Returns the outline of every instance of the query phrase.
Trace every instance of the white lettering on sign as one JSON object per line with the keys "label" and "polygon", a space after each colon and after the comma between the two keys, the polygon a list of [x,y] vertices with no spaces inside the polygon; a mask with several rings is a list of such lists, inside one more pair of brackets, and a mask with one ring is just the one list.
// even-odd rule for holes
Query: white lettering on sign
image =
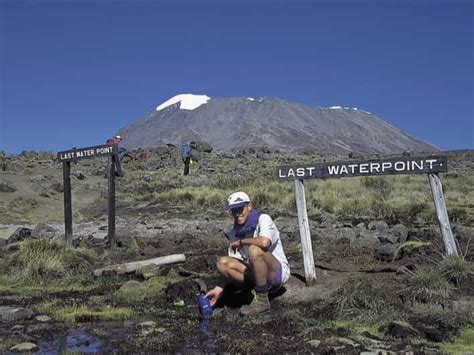
{"label": "white lettering on sign", "polygon": [[395,162],[394,167],[395,171],[402,171],[407,170],[406,167],[406,166],[405,162]]}
{"label": "white lettering on sign", "polygon": [[94,150],[92,149],[88,150],[80,150],[76,152],[76,157],[79,158],[89,157],[94,155]]}
{"label": "white lettering on sign", "polygon": [[378,163],[370,163],[370,170],[373,172],[379,172],[380,166],[380,164]]}
{"label": "white lettering on sign", "polygon": [[394,170],[395,172],[414,171],[422,171],[426,165],[431,171],[434,167],[434,163],[436,163],[438,159],[427,159],[418,161],[414,160],[389,162],[371,162],[356,164],[327,165],[327,171],[329,175],[365,174],[384,173]]}
{"label": "white lettering on sign", "polygon": [[68,153],[64,152],[66,153],[61,153],[60,158],[61,160],[74,159],[75,155],[74,156],[74,152],[66,152]]}
{"label": "white lettering on sign", "polygon": [[363,176],[395,174],[414,174],[447,172],[447,157],[443,156],[430,156],[426,157],[408,157],[391,158],[386,160],[374,161],[376,160],[361,161],[321,163],[317,163],[305,165],[287,166],[277,167],[277,175],[279,179],[295,179],[340,177]]}
{"label": "white lettering on sign", "polygon": [[105,147],[102,147],[96,148],[96,154],[105,154],[112,153],[113,151],[113,146],[109,146]]}
{"label": "white lettering on sign", "polygon": [[430,169],[433,169],[433,163],[437,161],[436,159],[430,159],[425,161],[430,164]]}
{"label": "white lettering on sign", "polygon": [[368,169],[369,164],[365,163],[366,164],[361,164],[359,165],[360,173],[367,173],[369,172]]}
{"label": "white lettering on sign", "polygon": [[287,172],[283,171],[281,170],[283,169],[278,169],[278,172],[279,178],[303,177],[312,177],[315,167],[313,166],[311,167],[303,167],[289,168]]}

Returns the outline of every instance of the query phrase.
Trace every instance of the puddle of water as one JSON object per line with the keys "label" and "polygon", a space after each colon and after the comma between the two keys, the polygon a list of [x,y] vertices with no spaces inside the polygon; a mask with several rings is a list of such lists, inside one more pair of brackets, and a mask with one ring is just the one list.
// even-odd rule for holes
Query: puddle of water
{"label": "puddle of water", "polygon": [[204,334],[209,335],[208,330],[208,324],[209,320],[206,318],[202,318],[199,320],[198,327],[199,331]]}
{"label": "puddle of water", "polygon": [[38,350],[35,354],[52,354],[61,353],[66,351],[71,352],[87,353],[108,352],[113,352],[117,350],[107,348],[107,346],[97,338],[84,331],[78,330],[73,330],[64,338],[55,339],[54,341],[41,341],[37,342]]}

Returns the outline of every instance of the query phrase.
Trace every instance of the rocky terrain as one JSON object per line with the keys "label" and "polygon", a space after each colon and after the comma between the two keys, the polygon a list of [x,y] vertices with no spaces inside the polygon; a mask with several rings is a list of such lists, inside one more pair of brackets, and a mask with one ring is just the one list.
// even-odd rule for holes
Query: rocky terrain
{"label": "rocky terrain", "polygon": [[[395,180],[379,178],[369,181],[356,177],[356,191],[344,205],[314,196],[330,190],[342,190],[349,180],[308,183],[308,211],[317,278],[316,285],[305,286],[298,222],[294,207],[292,183],[276,183],[274,168],[278,165],[295,162],[347,160],[348,156],[322,155],[308,149],[292,155],[266,149],[249,149],[232,153],[217,153],[206,143],[197,141],[194,145],[194,160],[190,175],[183,176],[178,147],[170,145],[147,149],[146,160],[139,160],[141,151],[134,151],[135,160],[123,163],[125,176],[117,179],[117,247],[111,252],[107,246],[107,198],[106,159],[84,160],[72,164],[73,225],[74,249],[90,270],[121,262],[128,262],[181,253],[186,255],[186,262],[139,270],[129,274],[90,278],[88,286],[64,286],[57,275],[35,286],[21,281],[13,283],[6,276],[26,243],[48,241],[64,242],[62,168],[52,153],[25,152],[16,156],[1,157],[0,194],[0,262],[4,275],[0,286],[0,351],[21,352],[20,346],[39,351],[71,351],[246,352],[385,353],[430,353],[474,351],[466,342],[473,339],[474,282],[472,265],[474,254],[471,239],[474,235],[474,151],[447,152],[449,172],[442,176],[453,232],[468,271],[457,279],[419,287],[414,280],[424,276],[419,270],[435,270],[443,263],[444,247],[429,199],[398,207]],[[218,277],[214,266],[217,256],[225,254],[227,243],[225,235],[232,221],[223,211],[225,195],[239,189],[247,190],[258,208],[269,212],[279,228],[292,273],[284,293],[272,299],[272,311],[252,319],[239,318],[237,306],[250,301],[249,297],[229,289],[229,296],[209,319],[200,319],[196,301],[197,277],[211,288]],[[403,179],[402,187],[415,196],[419,184],[429,189],[427,179]],[[369,191],[374,199],[364,206],[358,196]],[[104,307],[115,314],[109,318],[102,311]],[[379,199],[385,204],[372,206]]]}

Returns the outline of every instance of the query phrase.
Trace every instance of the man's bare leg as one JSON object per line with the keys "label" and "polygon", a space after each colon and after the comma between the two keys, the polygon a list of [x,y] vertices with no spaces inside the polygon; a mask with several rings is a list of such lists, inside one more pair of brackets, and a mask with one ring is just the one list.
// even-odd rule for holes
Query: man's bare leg
{"label": "man's bare leg", "polygon": [[245,306],[241,308],[240,314],[245,316],[259,314],[268,311],[270,308],[270,304],[268,298],[268,285],[272,284],[274,279],[277,268],[279,263],[270,252],[265,252],[260,248],[256,246],[250,246],[249,251],[250,264],[249,268],[252,270],[255,281],[255,290],[258,294],[257,301],[248,306]]}
{"label": "man's bare leg", "polygon": [[244,283],[244,278],[245,280],[244,274],[247,267],[244,263],[237,259],[225,256],[225,257],[220,257],[216,265],[219,273],[228,279],[235,282]]}

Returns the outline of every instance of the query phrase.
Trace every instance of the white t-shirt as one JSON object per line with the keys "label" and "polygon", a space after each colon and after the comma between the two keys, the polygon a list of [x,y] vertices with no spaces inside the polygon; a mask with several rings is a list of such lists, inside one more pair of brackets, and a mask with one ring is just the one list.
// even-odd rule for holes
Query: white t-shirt
{"label": "white t-shirt", "polygon": [[[290,273],[289,265],[285,254],[283,248],[278,229],[270,216],[262,213],[259,218],[253,237],[263,236],[268,238],[271,240],[271,244],[268,249],[277,260],[281,263],[282,269],[282,283],[285,283],[289,279]],[[243,261],[247,263],[249,259],[248,252],[248,246],[245,245],[233,252],[229,247],[228,254],[229,256]],[[230,243],[238,240],[232,227],[229,234],[229,239]]]}

